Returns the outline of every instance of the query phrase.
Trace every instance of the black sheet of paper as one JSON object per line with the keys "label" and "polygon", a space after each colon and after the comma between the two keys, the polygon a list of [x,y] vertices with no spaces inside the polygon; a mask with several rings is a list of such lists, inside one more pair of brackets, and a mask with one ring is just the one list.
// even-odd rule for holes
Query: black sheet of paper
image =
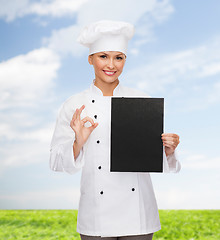
{"label": "black sheet of paper", "polygon": [[161,138],[161,134],[163,133],[164,109],[164,98],[124,97],[113,97],[111,100],[111,129],[110,172],[163,172],[163,146]]}

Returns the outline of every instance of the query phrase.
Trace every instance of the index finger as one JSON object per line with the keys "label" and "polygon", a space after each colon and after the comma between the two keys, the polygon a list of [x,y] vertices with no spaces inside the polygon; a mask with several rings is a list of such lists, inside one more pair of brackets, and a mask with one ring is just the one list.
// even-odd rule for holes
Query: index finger
{"label": "index finger", "polygon": [[80,117],[80,115],[82,111],[85,107],[85,105],[83,105],[79,108],[81,109],[78,109],[77,116],[78,120]]}
{"label": "index finger", "polygon": [[164,137],[167,136],[165,137],[170,137],[179,138],[179,135],[172,133],[164,133],[160,135]]}

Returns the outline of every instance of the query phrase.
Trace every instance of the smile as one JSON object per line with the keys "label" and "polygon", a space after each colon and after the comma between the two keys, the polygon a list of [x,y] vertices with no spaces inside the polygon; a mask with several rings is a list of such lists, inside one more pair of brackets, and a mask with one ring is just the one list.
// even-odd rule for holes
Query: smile
{"label": "smile", "polygon": [[116,72],[117,71],[109,71],[103,70],[104,73],[109,76],[113,76]]}

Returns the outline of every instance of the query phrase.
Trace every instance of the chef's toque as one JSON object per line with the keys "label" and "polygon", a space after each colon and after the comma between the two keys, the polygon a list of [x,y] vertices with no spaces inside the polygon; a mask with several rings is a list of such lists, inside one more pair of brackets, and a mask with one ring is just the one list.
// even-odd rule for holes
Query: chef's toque
{"label": "chef's toque", "polygon": [[131,24],[126,22],[118,21],[103,20],[101,21],[95,22],[88,25],[83,28],[78,38],[77,39],[78,42],[85,46],[89,48],[89,55],[93,54],[94,53],[105,51],[116,51],[121,52],[125,54],[127,53],[127,47],[129,39],[131,39],[134,34],[134,26]]}

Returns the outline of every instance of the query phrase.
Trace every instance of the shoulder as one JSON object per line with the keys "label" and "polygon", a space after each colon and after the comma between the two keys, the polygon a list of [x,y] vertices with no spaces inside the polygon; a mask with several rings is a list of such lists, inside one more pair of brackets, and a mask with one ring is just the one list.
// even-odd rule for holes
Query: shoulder
{"label": "shoulder", "polygon": [[89,89],[85,89],[87,90],[84,90],[71,96],[62,104],[63,106],[68,108],[70,106],[72,107],[76,105],[79,107],[78,105],[83,102],[83,101],[88,94],[89,93]]}
{"label": "shoulder", "polygon": [[81,106],[81,105],[85,104],[85,100],[87,95],[88,95],[89,91],[89,89],[85,89],[87,90],[84,90],[71,96],[65,100],[62,104],[59,109],[59,114],[61,114],[72,115],[76,108],[80,108]]}
{"label": "shoulder", "polygon": [[132,96],[142,96],[149,97],[149,95],[145,93],[145,92],[138,89],[129,87],[122,85],[121,86],[121,91],[123,95]]}

